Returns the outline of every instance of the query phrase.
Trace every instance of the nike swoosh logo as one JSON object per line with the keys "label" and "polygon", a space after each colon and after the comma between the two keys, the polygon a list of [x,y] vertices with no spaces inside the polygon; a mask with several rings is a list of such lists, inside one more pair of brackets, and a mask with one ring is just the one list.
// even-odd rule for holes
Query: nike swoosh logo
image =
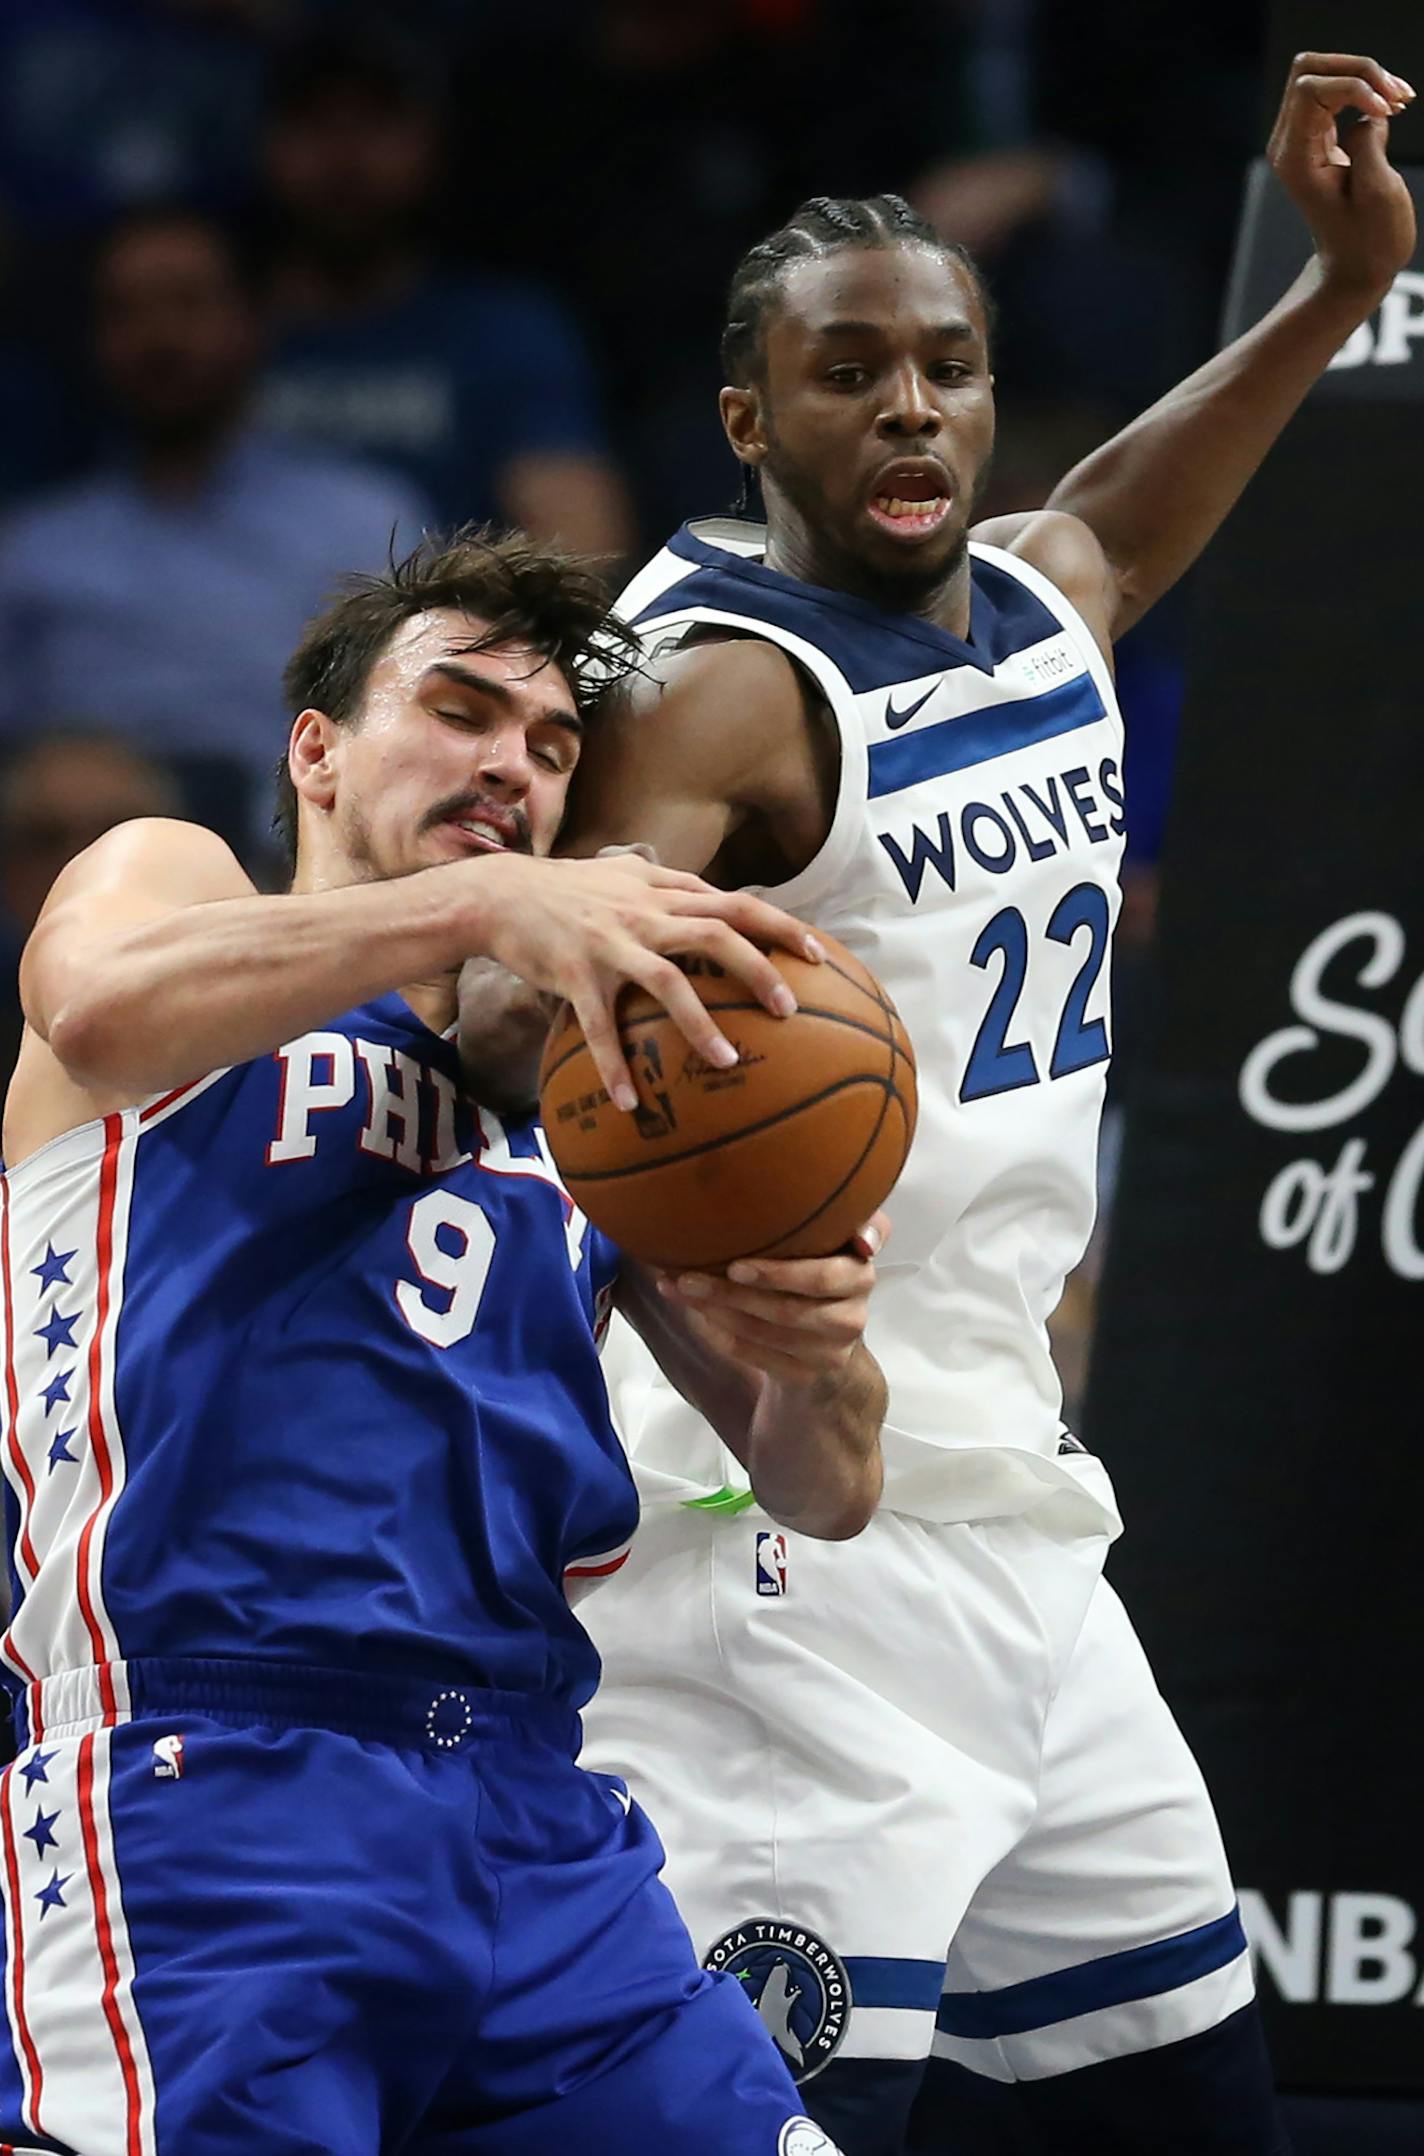
{"label": "nike swoosh logo", "polygon": [[892,698],[887,699],[885,715],[885,723],[888,729],[895,730],[905,725],[933,695],[939,684],[935,683],[931,688],[915,700],[903,708],[897,708]]}

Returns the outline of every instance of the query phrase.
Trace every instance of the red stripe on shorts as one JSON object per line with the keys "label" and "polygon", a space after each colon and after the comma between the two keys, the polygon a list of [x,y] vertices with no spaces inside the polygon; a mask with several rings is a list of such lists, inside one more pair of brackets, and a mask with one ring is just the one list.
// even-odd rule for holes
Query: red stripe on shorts
{"label": "red stripe on shorts", "polygon": [[112,2035],[122,2075],[126,2099],[126,2156],[142,2156],[141,2132],[141,2096],[138,2073],[130,2037],[117,2003],[119,1973],[107,1903],[107,1892],[101,1868],[93,1806],[93,1731],[80,1740],[77,1768],[77,1791],[86,1863],[93,1901],[97,1939],[104,1976],[102,2007]]}

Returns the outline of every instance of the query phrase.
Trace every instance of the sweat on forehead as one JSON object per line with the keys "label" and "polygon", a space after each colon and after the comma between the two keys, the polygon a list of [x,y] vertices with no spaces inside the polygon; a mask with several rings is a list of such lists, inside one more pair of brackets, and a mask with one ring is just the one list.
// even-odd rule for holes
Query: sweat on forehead
{"label": "sweat on forehead", "polygon": [[439,609],[411,617],[396,629],[386,649],[371,670],[367,694],[393,688],[399,696],[415,693],[434,675],[469,688],[486,681],[495,689],[537,686],[542,701],[572,708],[575,698],[563,672],[553,660],[516,635],[492,641],[490,624],[477,616],[450,609]]}

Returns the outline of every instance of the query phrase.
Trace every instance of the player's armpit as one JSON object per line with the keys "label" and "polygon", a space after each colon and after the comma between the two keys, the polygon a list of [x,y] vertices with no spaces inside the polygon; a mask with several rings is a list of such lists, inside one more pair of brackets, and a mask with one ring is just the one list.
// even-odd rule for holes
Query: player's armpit
{"label": "player's armpit", "polygon": [[[663,657],[634,682],[589,730],[574,783],[571,810],[559,850],[586,855],[612,844],[645,843],[664,866],[702,873],[751,818],[764,821],[783,846],[797,847],[797,817],[815,830],[824,783],[803,680],[785,652],[756,638],[738,638],[693,645]],[[820,834],[804,849],[814,853]]]}
{"label": "player's armpit", "polygon": [[1080,517],[1061,511],[1043,509],[989,519],[972,529],[972,539],[1002,549],[1040,571],[1084,619],[1107,662],[1112,664],[1112,641],[1117,629],[1120,596],[1118,578],[1097,536]]}

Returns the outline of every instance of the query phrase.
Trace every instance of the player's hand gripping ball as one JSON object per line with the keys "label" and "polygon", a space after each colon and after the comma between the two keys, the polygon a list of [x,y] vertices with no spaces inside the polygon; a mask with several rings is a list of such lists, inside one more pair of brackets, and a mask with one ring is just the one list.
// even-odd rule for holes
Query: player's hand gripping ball
{"label": "player's hand gripping ball", "polygon": [[577,1019],[565,1005],[547,1041],[540,1078],[541,1113],[555,1161],[576,1204],[630,1255],[659,1266],[711,1268],[749,1257],[820,1257],[842,1248],[883,1202],[900,1174],[913,1136],[917,1104],[915,1063],[909,1040],[891,1001],[869,970],[829,935],[816,931],[827,956],[820,965],[777,950],[770,955],[798,1000],[790,1018],[776,1018],[719,966],[698,958],[679,962],[740,1056],[732,1069],[715,1068],[694,1051],[646,990],[626,989],[616,1006],[619,1034],[639,1098],[635,1112],[619,1111],[600,1082]]}

